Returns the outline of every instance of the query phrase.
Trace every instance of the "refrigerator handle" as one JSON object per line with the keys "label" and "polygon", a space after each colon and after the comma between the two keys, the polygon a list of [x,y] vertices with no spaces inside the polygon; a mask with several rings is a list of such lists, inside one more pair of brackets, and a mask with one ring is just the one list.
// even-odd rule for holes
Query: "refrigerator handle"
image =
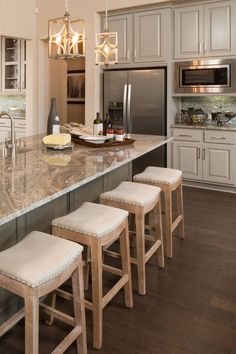
{"label": "refrigerator handle", "polygon": [[130,135],[132,130],[131,117],[131,94],[132,88],[131,84],[128,84],[127,102],[127,134],[129,138]]}
{"label": "refrigerator handle", "polygon": [[123,98],[123,120],[124,128],[127,129],[127,84],[124,85]]}

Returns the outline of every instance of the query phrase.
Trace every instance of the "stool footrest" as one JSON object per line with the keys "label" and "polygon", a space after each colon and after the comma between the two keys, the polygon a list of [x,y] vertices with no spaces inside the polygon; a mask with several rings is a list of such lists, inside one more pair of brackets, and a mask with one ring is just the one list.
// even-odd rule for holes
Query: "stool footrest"
{"label": "stool footrest", "polygon": [[15,325],[25,316],[24,308],[15,313],[10,319],[9,319],[0,326],[0,337],[2,336]]}
{"label": "stool footrest", "polygon": [[80,325],[77,325],[63,340],[51,353],[52,354],[63,354],[68,347],[73,343],[82,332],[82,329]]}
{"label": "stool footrest", "polygon": [[172,224],[172,232],[174,232],[174,231],[182,220],[183,220],[183,216],[181,215],[179,215]]}
{"label": "stool footrest", "polygon": [[110,266],[103,264],[103,270],[110,273],[120,276],[123,276],[123,271],[120,269]]}
{"label": "stool footrest", "polygon": [[145,254],[145,263],[150,259],[152,255],[156,252],[161,245],[161,241],[159,240],[157,240],[152,246]]}
{"label": "stool footrest", "polygon": [[124,286],[128,281],[129,279],[127,274],[124,274],[120,280],[119,278],[119,280],[112,288],[102,299],[102,308],[104,308],[112,299],[119,291],[120,289],[124,287]]}
{"label": "stool footrest", "polygon": [[75,322],[74,318],[51,307],[45,304],[41,303],[40,302],[40,307],[42,307],[45,313],[49,314],[49,315],[53,314],[54,317],[61,321],[66,323],[67,324],[71,326],[75,326]]}

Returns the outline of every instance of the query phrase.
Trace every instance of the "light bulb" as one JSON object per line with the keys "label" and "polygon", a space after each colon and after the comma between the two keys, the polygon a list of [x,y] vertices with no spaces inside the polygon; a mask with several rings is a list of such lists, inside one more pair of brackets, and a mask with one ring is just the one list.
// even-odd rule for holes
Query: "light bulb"
{"label": "light bulb", "polygon": [[78,34],[75,34],[72,38],[72,43],[74,44],[78,42]]}
{"label": "light bulb", "polygon": [[56,38],[56,42],[57,44],[61,43],[61,36],[59,34]]}
{"label": "light bulb", "polygon": [[105,45],[104,47],[104,51],[107,55],[110,51],[110,49],[108,45]]}

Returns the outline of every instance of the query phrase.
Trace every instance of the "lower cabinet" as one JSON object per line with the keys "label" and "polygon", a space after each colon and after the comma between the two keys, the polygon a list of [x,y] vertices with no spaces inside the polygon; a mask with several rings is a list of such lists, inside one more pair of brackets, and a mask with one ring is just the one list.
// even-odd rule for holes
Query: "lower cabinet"
{"label": "lower cabinet", "polygon": [[201,180],[202,178],[202,162],[200,158],[201,148],[201,144],[199,143],[185,142],[180,141],[176,142],[174,140],[173,147],[173,166],[175,169],[179,169],[183,171],[183,174],[184,178],[194,179],[197,180]]}
{"label": "lower cabinet", "polygon": [[[232,132],[221,132],[217,131],[217,133],[202,132],[199,141],[200,142],[179,140],[174,140],[173,145],[173,168],[179,169],[183,171],[183,178],[186,179],[221,184],[232,185],[230,186],[236,185],[236,146],[234,143],[236,144],[236,131],[235,134],[235,139],[232,139]],[[209,138],[220,139],[217,141],[224,141],[224,143],[219,142],[217,143],[205,143]],[[175,131],[174,136],[179,136]]]}

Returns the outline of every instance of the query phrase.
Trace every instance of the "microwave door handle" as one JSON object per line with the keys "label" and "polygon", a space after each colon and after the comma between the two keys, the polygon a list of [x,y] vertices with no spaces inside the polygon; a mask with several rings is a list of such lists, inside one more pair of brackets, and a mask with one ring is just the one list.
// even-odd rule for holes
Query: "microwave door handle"
{"label": "microwave door handle", "polygon": [[131,84],[128,85],[127,104],[127,132],[128,136],[130,135],[132,130],[131,113],[131,94],[132,88]]}
{"label": "microwave door handle", "polygon": [[124,85],[123,94],[123,121],[124,127],[126,130],[127,126],[127,84]]}

